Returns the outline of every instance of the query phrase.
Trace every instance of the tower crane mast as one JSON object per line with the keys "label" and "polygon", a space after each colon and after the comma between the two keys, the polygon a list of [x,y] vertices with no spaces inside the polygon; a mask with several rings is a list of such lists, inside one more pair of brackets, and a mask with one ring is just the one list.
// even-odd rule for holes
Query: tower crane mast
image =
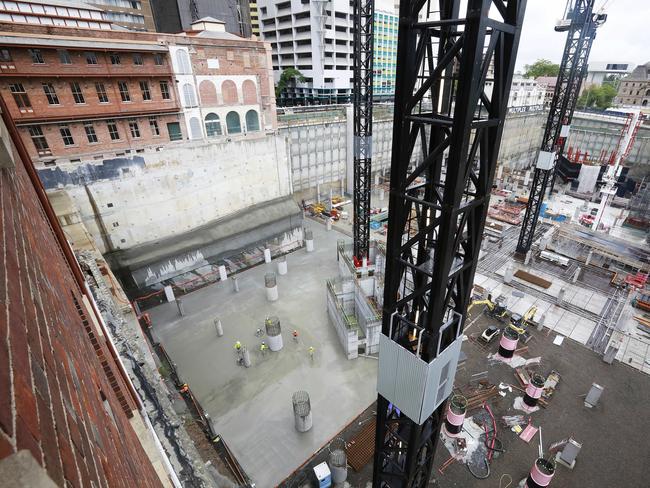
{"label": "tower crane mast", "polygon": [[[384,282],[384,302],[379,360],[376,439],[373,478],[373,488],[423,488],[429,485],[436,445],[455,374],[462,340],[463,322],[470,298],[499,150],[525,7],[527,0],[402,0],[400,4],[397,69],[390,182],[389,221]],[[492,66],[494,71],[491,91],[484,89]]]}
{"label": "tower crane mast", "polygon": [[369,245],[371,182],[373,93],[373,48],[374,0],[354,0],[353,8],[354,26],[353,42],[354,46],[353,81],[353,130],[354,134],[353,149],[354,192],[353,197],[354,206],[353,225],[353,254],[357,262],[362,262],[364,258],[368,258]]}
{"label": "tower crane mast", "polygon": [[583,79],[586,73],[588,57],[596,34],[596,29],[606,21],[606,14],[593,12],[595,0],[568,0],[564,18],[554,29],[559,32],[567,31],[567,38],[553,97],[551,103],[540,150],[535,169],[524,218],[516,250],[521,254],[527,253],[531,247],[545,193],[550,180],[552,191],[557,161],[562,153],[568,136],[571,122]]}

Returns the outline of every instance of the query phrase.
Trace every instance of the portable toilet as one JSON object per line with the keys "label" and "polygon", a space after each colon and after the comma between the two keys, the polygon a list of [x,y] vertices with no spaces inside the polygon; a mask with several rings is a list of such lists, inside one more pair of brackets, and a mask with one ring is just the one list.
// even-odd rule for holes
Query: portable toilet
{"label": "portable toilet", "polygon": [[319,484],[318,483],[319,488],[328,488],[332,486],[331,473],[329,468],[326,462],[322,462],[324,463],[319,464],[313,468],[314,472]]}

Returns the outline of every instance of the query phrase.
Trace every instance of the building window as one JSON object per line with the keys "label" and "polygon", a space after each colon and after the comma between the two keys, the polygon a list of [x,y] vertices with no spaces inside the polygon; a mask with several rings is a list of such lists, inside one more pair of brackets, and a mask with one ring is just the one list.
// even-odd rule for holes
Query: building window
{"label": "building window", "polygon": [[191,84],[187,83],[183,85],[183,91],[184,103],[186,107],[192,107],[196,106],[196,98],[194,90]]}
{"label": "building window", "polygon": [[222,135],[222,131],[219,116],[213,113],[209,113],[205,118],[205,126],[207,137],[213,137],[217,136]]}
{"label": "building window", "polygon": [[182,50],[178,50],[176,53],[176,57],[177,65],[179,73],[186,74],[191,73],[191,69],[189,57],[186,51]]}
{"label": "building window", "polygon": [[46,139],[40,126],[29,126],[28,130],[31,138],[35,147],[39,154],[42,153],[48,153],[50,152],[48,144]]}
{"label": "building window", "polygon": [[110,60],[112,65],[117,65],[121,64],[121,60],[120,55],[119,53],[111,53],[110,56]]}
{"label": "building window", "polygon": [[155,53],[154,56],[154,63],[156,66],[160,66],[164,65],[164,56],[160,53]]}
{"label": "building window", "polygon": [[12,58],[9,50],[7,49],[0,49],[0,61],[4,62],[8,62],[12,61]]}
{"label": "building window", "polygon": [[31,107],[31,103],[25,90],[23,84],[19,83],[14,84],[10,84],[10,90],[12,94],[16,104],[18,108],[27,108]]}
{"label": "building window", "polygon": [[123,81],[119,81],[118,84],[120,94],[122,102],[130,102],[131,100],[127,82]]}
{"label": "building window", "polygon": [[97,57],[95,52],[89,51],[91,52],[86,52],[85,55],[86,61],[88,65],[97,65],[98,63]]}
{"label": "building window", "polygon": [[242,132],[241,126],[241,122],[239,114],[234,111],[232,111],[227,114],[226,119],[227,130],[228,134],[234,134]]}
{"label": "building window", "polygon": [[98,142],[98,138],[95,131],[94,127],[92,123],[85,123],[84,126],[85,131],[88,141],[88,143],[96,143]]}
{"label": "building window", "polygon": [[39,49],[28,49],[28,51],[31,57],[34,64],[44,64],[45,62],[42,53],[43,52]]}
{"label": "building window", "polygon": [[130,132],[132,137],[135,138],[140,138],[140,132],[139,127],[137,121],[133,120],[128,122]]}
{"label": "building window", "polygon": [[96,90],[99,102],[100,103],[109,103],[109,101],[105,87],[104,83],[100,82],[96,82],[95,85]]}
{"label": "building window", "polygon": [[190,137],[192,139],[199,139],[203,137],[203,135],[200,122],[198,118],[196,117],[191,117],[189,121]]}
{"label": "building window", "polygon": [[246,114],[245,118],[246,122],[247,131],[260,131],[259,116],[255,110],[249,110]]}
{"label": "building window", "polygon": [[170,141],[173,141],[182,140],[183,138],[180,126],[180,123],[176,122],[170,122],[172,123],[167,123],[167,127]]}
{"label": "building window", "polygon": [[45,94],[50,105],[57,105],[59,104],[59,100],[54,87],[52,83],[42,83],[42,86]]}
{"label": "building window", "polygon": [[166,100],[170,100],[171,99],[168,82],[166,81],[160,81],[160,87],[162,99]]}
{"label": "building window", "polygon": [[138,53],[134,53],[133,56],[133,61],[134,65],[141,66],[144,64],[142,54]]}
{"label": "building window", "polygon": [[140,81],[139,83],[142,95],[142,97],[144,101],[148,101],[152,100],[149,85],[147,81]]}
{"label": "building window", "polygon": [[62,137],[64,145],[66,146],[70,146],[74,145],[74,140],[71,133],[70,129],[68,125],[63,125],[59,126],[60,133]]}
{"label": "building window", "polygon": [[71,81],[70,86],[74,100],[76,104],[83,104],[86,102],[85,101],[82,90],[78,82],[72,82]]}
{"label": "building window", "polygon": [[59,50],[58,53],[61,64],[65,64],[66,65],[72,64],[71,56],[67,50]]}
{"label": "building window", "polygon": [[160,130],[157,118],[155,117],[150,117],[149,119],[149,123],[152,135],[155,136],[160,136]]}
{"label": "building window", "polygon": [[108,130],[111,140],[115,141],[116,140],[120,140],[120,136],[117,124],[116,124],[115,120],[108,120],[107,122],[107,126]]}

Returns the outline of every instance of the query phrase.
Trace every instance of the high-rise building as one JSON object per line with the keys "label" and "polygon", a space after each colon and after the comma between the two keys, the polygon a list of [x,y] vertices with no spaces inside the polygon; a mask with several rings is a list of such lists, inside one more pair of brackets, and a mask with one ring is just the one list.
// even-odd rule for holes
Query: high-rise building
{"label": "high-rise building", "polygon": [[115,24],[132,30],[147,31],[156,31],[150,0],[73,0],[69,3],[78,4],[86,4],[95,6],[103,10],[106,19]]}
{"label": "high-rise building", "polygon": [[374,26],[373,73],[373,95],[376,100],[385,100],[394,98],[395,87],[397,44],[397,34],[399,17],[393,13],[386,11],[382,11],[376,10],[374,16]]}
{"label": "high-rise building", "polygon": [[591,85],[601,85],[607,81],[614,82],[631,73],[635,67],[635,63],[616,61],[618,62],[589,62],[588,66],[587,75],[583,83],[583,89]]}
{"label": "high-rise building", "polygon": [[278,103],[284,105],[294,105],[344,103],[350,101],[353,71],[353,29],[352,8],[349,0],[319,0],[307,2],[300,0],[257,0],[262,38],[271,44],[275,81],[279,80],[282,72],[288,68],[296,68],[304,76],[305,82],[291,81],[280,97]]}
{"label": "high-rise building", "polygon": [[[159,32],[174,33],[191,30],[191,24],[201,18],[210,17],[224,22],[226,31],[232,34],[247,38],[251,36],[252,31],[251,20],[251,10],[248,0],[150,0],[156,13],[155,20],[156,28]],[[102,0],[106,1],[116,1],[114,0]]]}

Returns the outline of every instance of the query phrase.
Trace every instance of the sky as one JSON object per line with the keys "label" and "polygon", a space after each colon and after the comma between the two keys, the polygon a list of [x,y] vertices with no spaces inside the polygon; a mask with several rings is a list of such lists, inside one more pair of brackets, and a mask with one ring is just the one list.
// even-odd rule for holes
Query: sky
{"label": "sky", "polygon": [[[650,0],[596,0],[595,4],[597,8],[605,4],[605,11],[608,15],[607,21],[598,30],[590,56],[590,61],[630,62],[636,65],[650,61]],[[528,0],[517,60],[517,70],[524,71],[524,64],[530,64],[540,58],[546,58],[559,64],[566,39],[566,33],[559,33],[554,31],[555,22],[563,15],[567,0]]]}

